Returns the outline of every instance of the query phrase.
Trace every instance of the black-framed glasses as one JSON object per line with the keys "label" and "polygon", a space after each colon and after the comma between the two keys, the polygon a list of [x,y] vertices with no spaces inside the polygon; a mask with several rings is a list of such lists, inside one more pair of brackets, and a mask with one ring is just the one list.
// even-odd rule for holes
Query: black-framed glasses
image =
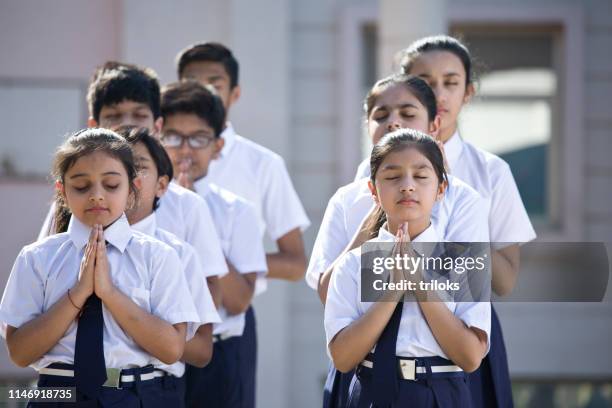
{"label": "black-framed glasses", "polygon": [[196,133],[189,135],[184,135],[177,132],[171,132],[167,133],[161,133],[161,141],[163,145],[169,148],[180,148],[186,140],[188,146],[194,149],[203,149],[207,147],[214,141],[214,137],[209,136],[203,133]]}

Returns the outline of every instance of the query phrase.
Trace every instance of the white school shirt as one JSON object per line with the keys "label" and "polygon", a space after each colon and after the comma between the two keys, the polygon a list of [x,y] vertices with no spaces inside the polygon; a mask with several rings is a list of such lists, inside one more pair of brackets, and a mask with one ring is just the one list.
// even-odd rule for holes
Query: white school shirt
{"label": "white school shirt", "polygon": [[[132,229],[153,237],[168,245],[176,251],[181,261],[183,267],[182,269],[191,294],[192,299],[199,317],[199,321],[194,324],[190,323],[188,327],[187,341],[191,340],[200,325],[218,323],[222,321],[217,311],[211,296],[205,276],[198,258],[192,246],[181,240],[171,233],[162,229],[157,227],[156,213],[154,212],[137,223],[131,225]],[[160,362],[161,368],[168,371],[172,370],[176,376],[183,376],[185,369],[185,365],[181,360],[171,365],[166,365]],[[168,269],[167,273],[172,273]]]}
{"label": "white school shirt", "polygon": [[[320,276],[340,255],[350,242],[364,219],[374,205],[368,185],[369,178],[363,178],[338,189],[329,201],[313,248],[305,278],[308,285],[316,291]],[[487,219],[483,214],[487,214],[488,210],[485,202],[475,190],[454,176],[449,175],[449,184],[441,201],[436,203],[432,209],[431,220],[439,235],[449,242],[489,242]]]}
{"label": "white school shirt", "polygon": [[[105,230],[104,237],[108,242],[107,251],[111,277],[114,284],[122,293],[128,296],[141,308],[171,324],[182,323],[195,323],[200,319],[194,305],[183,273],[168,273],[182,270],[181,262],[177,254],[172,248],[152,237],[133,230],[124,215]],[[47,311],[76,284],[81,262],[91,229],[72,216],[67,232],[53,235],[24,247],[15,261],[0,304],[0,320],[3,326],[2,336],[6,336],[6,324],[18,328]],[[141,367],[151,364],[161,369],[162,364],[139,346],[119,325],[103,303],[103,340],[105,364],[109,368]],[[73,364],[77,325],[74,320],[56,345],[30,366],[38,371],[54,362]],[[169,368],[163,368],[173,375],[178,373]]]}
{"label": "white school shirt", "polygon": [[526,243],[536,238],[536,234],[532,226],[522,201],[516,184],[508,164],[497,156],[476,147],[470,143],[463,140],[457,132],[444,145],[446,156],[452,173],[467,183],[480,193],[489,206],[488,219],[490,240],[496,247],[505,246],[494,244]]}
{"label": "white school shirt", "polygon": [[[329,285],[325,309],[324,320],[327,344],[335,337],[338,332],[363,316],[374,303],[370,302],[361,302],[361,248],[357,248],[344,255],[335,268]],[[434,336],[416,301],[408,301],[403,303],[402,313],[396,345],[396,355],[403,357],[426,357],[437,356],[448,358],[443,351]],[[460,319],[469,327],[475,327],[487,333],[487,344],[490,345],[491,307],[489,302],[444,302],[451,312]],[[431,224],[426,230],[412,240],[412,242],[439,242],[438,234]],[[395,242],[395,237],[384,228],[380,228],[378,237],[371,241],[386,242]]]}
{"label": "white school shirt", "polygon": [[[261,232],[254,207],[245,200],[229,191],[209,183],[204,179],[199,179],[194,184],[195,191],[204,198],[212,214],[225,257],[230,264],[240,273],[248,273],[255,272],[259,275],[265,275],[267,268],[265,252],[261,238]],[[226,309],[221,306],[219,312],[222,322],[214,325],[213,334],[232,336],[239,336],[243,333],[245,322],[245,313],[229,315]]]}
{"label": "white school shirt", "polygon": [[[224,146],[220,153],[220,157],[210,163],[206,181],[228,190],[253,204],[260,224],[262,235],[266,232],[274,242],[295,228],[299,228],[303,231],[311,224],[294,188],[282,157],[268,149],[258,144],[237,134],[229,122],[226,127],[221,135],[225,142]],[[263,292],[267,286],[264,278],[258,278],[257,283],[256,294]]]}
{"label": "white school shirt", "polygon": [[[193,247],[199,257],[205,276],[224,276],[228,271],[219,240],[217,236],[210,212],[205,202],[195,193],[171,181],[166,192],[159,200],[159,207],[156,211],[157,224],[161,228],[173,234]],[[55,211],[55,203],[52,203],[37,240],[47,237],[54,228],[53,221],[53,215]]]}

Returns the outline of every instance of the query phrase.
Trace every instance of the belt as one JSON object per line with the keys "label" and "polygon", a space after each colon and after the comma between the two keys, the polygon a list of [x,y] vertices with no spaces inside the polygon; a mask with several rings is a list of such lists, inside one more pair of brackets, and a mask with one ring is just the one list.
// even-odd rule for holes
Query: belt
{"label": "belt", "polygon": [[[150,366],[139,368],[130,368],[126,369],[112,368],[106,368],[107,381],[101,386],[119,388],[121,384],[131,383],[135,382],[137,375],[140,379],[140,381],[148,381],[168,375],[165,371],[156,369]],[[61,364],[62,368],[59,368],[57,364],[51,364],[50,366],[40,369],[38,374],[43,375],[66,377],[74,377],[74,369],[62,367],[72,367],[69,365]],[[133,372],[139,370],[153,370],[151,371],[142,373],[126,374],[122,374],[122,371]]]}
{"label": "belt", "polygon": [[[453,365],[451,361],[438,357],[412,358],[397,357],[398,361],[400,378],[406,380],[416,380],[429,377],[459,377],[465,374],[463,370],[456,365]],[[371,369],[373,368],[373,355],[368,355],[360,364],[364,367]]]}

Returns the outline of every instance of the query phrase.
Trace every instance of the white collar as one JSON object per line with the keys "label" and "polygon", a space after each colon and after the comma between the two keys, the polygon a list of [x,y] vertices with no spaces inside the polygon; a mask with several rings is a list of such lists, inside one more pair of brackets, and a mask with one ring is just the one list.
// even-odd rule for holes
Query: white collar
{"label": "white collar", "polygon": [[[416,243],[415,250],[419,253],[429,257],[434,251],[436,245],[432,244],[441,241],[432,222],[430,225],[422,232],[411,240],[412,243]],[[379,230],[376,241],[383,242],[396,242],[396,237],[387,230],[388,224],[385,222]],[[417,244],[422,243],[421,246]]]}
{"label": "white collar", "polygon": [[452,169],[457,165],[460,156],[462,152],[464,142],[459,134],[457,129],[454,134],[444,143],[444,148],[449,167]]}
{"label": "white collar", "polygon": [[201,177],[201,178],[194,181],[193,186],[195,190],[196,193],[202,197],[206,197],[210,192],[211,191],[210,184],[206,179],[208,178],[206,177]]}
{"label": "white collar", "polygon": [[226,121],[226,127],[222,132],[220,136],[224,139],[225,143],[220,153],[220,157],[224,157],[228,155],[235,143],[237,135],[231,123]]}
{"label": "white collar", "polygon": [[156,215],[154,211],[152,213],[143,219],[131,225],[131,228],[142,233],[153,237],[157,228]]}
{"label": "white collar", "polygon": [[[104,236],[106,241],[123,253],[129,242],[133,234],[125,214],[123,214],[116,221],[104,230]],[[68,226],[67,232],[75,247],[80,250],[88,244],[91,228],[80,221],[73,215]]]}

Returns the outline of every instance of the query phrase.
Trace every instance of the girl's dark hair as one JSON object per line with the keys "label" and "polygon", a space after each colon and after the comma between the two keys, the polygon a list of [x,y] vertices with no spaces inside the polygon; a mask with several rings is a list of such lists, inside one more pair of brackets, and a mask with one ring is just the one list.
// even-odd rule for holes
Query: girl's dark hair
{"label": "girl's dark hair", "polygon": [[467,47],[457,39],[446,35],[437,35],[423,38],[414,42],[407,48],[401,52],[400,63],[402,73],[410,73],[414,60],[426,52],[435,51],[446,51],[452,53],[460,59],[466,73],[466,81],[465,85],[467,86],[475,82],[472,57]]}
{"label": "girl's dark hair", "polygon": [[[442,183],[447,180],[447,174],[444,165],[444,161],[442,153],[435,140],[429,135],[413,129],[400,129],[387,134],[373,147],[370,158],[371,174],[371,182],[375,184],[376,175],[381,165],[387,156],[392,153],[397,152],[410,147],[415,148],[427,158],[431,162],[439,182]],[[369,238],[375,238],[386,219],[386,215],[380,206],[379,206],[373,219],[366,227],[369,232]]]}
{"label": "girl's dark hair", "polygon": [[[131,126],[124,126],[119,129],[118,133],[125,138],[130,145],[133,146],[140,142],[145,146],[152,158],[156,167],[157,173],[157,178],[167,176],[170,182],[173,178],[173,169],[171,160],[167,153],[157,138],[155,138],[147,128],[142,128]],[[159,205],[159,198],[155,196],[153,204],[153,210],[155,211]]]}
{"label": "girl's dark hair", "polygon": [[[130,192],[136,197],[137,192],[134,184],[134,180],[137,174],[131,148],[125,139],[111,130],[99,128],[89,128],[73,133],[58,149],[54,158],[52,176],[64,185],[64,178],[66,173],[75,163],[80,158],[96,152],[103,152],[118,160],[124,165],[128,178]],[[59,190],[56,194],[56,208],[54,220],[55,233],[66,232],[69,223],[71,214]]]}
{"label": "girl's dark hair", "polygon": [[400,85],[406,87],[409,92],[413,94],[426,109],[428,114],[428,121],[433,121],[437,113],[437,106],[435,94],[426,82],[421,78],[406,74],[399,73],[391,75],[377,81],[370,90],[367,95],[364,102],[364,109],[367,119],[375,105],[376,101],[380,94],[391,86]]}

